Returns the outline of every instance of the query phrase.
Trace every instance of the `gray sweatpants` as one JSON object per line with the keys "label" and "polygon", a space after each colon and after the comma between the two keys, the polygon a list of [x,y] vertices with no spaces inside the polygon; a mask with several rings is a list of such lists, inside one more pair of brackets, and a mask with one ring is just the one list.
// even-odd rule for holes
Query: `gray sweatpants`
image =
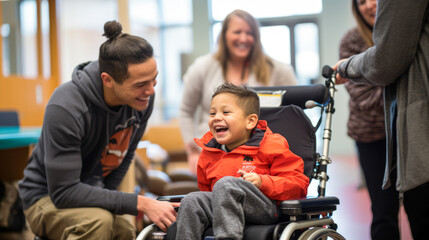
{"label": "gray sweatpants", "polygon": [[227,176],[221,179],[215,184],[212,192],[194,192],[189,194],[182,200],[177,219],[177,231],[176,240],[201,240],[204,230],[210,226],[213,226],[215,239],[225,238],[229,238],[237,240],[243,238],[244,223],[261,224],[270,224],[276,221],[278,217],[278,211],[275,202],[269,199],[256,187],[251,183],[239,178]]}

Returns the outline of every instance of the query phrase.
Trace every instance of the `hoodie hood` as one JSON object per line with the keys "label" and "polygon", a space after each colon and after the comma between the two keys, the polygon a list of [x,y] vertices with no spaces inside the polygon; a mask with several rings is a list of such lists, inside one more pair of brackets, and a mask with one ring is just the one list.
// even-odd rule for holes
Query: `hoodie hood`
{"label": "hoodie hood", "polygon": [[72,74],[72,82],[77,86],[79,90],[86,99],[96,106],[105,110],[111,113],[115,113],[107,105],[104,100],[103,87],[102,79],[101,78],[99,69],[99,65],[98,61],[89,62],[83,63],[77,66],[74,70]]}

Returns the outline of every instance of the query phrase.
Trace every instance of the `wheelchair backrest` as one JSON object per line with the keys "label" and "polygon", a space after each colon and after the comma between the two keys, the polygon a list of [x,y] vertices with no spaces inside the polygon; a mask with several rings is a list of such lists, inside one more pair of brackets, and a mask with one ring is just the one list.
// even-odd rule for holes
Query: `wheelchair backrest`
{"label": "wheelchair backrest", "polygon": [[252,87],[252,89],[258,92],[271,91],[273,92],[278,91],[285,91],[282,97],[281,106],[295,105],[305,110],[305,105],[308,100],[312,100],[316,102],[321,104],[326,102],[328,97],[328,92],[326,86],[322,84],[313,84],[311,85],[305,85],[283,86],[256,87]]}
{"label": "wheelchair backrest", "polygon": [[260,87],[252,88],[256,91],[272,91],[285,90],[280,106],[276,107],[262,107],[261,110],[260,118],[267,121],[269,127],[273,132],[281,134],[287,139],[291,151],[302,158],[304,162],[304,173],[311,181],[317,156],[316,149],[316,136],[315,134],[317,130],[303,110],[305,109],[305,104],[309,99],[322,104],[326,101],[327,91],[325,86],[321,84],[317,84],[315,85],[289,86],[279,87]]}

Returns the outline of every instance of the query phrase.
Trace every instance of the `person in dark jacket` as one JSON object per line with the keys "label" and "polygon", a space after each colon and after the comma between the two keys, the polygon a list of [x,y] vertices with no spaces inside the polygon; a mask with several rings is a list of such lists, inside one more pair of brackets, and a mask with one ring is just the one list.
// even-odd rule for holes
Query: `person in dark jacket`
{"label": "person in dark jacket", "polygon": [[41,136],[30,157],[29,163],[24,172],[24,177],[19,183],[19,192],[23,202],[26,217],[32,230],[36,235],[52,239],[135,239],[135,228],[121,215],[126,214],[137,215],[138,211],[142,211],[164,231],[176,219],[176,213],[173,206],[178,205],[159,201],[134,194],[116,191],[133,158],[135,149],[143,134],[153,109],[154,89],[158,72],[152,46],[143,38],[122,33],[122,27],[117,21],[106,22],[104,35],[109,39],[100,46],[99,60],[81,64],[74,70],[71,81],[63,84],[54,91],[46,107]]}

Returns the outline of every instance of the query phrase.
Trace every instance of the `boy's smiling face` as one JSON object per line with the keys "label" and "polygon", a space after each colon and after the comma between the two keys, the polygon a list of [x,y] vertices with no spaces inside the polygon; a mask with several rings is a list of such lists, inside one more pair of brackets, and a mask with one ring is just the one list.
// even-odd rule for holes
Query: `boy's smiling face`
{"label": "boy's smiling face", "polygon": [[215,96],[212,100],[210,110],[209,124],[210,130],[217,142],[226,146],[230,151],[248,141],[251,132],[256,125],[258,120],[257,115],[253,114],[246,116],[244,109],[238,105],[238,98],[234,95],[230,93],[222,93]]}

